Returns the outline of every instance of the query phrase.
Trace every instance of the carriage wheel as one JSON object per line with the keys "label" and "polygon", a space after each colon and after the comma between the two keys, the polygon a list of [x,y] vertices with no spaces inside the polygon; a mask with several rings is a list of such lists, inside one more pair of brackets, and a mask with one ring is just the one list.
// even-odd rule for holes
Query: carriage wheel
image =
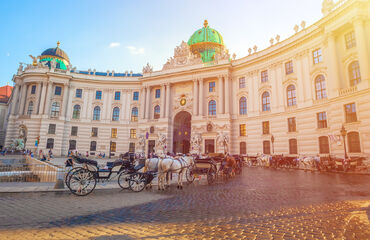
{"label": "carriage wheel", "polygon": [[81,168],[72,172],[71,176],[69,178],[68,185],[67,185],[71,192],[76,195],[79,196],[85,196],[92,192],[95,189],[96,185],[96,180],[93,172],[90,171],[86,169]]}
{"label": "carriage wheel", "polygon": [[66,175],[64,181],[65,179],[65,183],[67,187],[69,184],[70,179],[73,173],[74,172],[80,169],[82,169],[82,167],[76,167],[71,169],[70,169]]}
{"label": "carriage wheel", "polygon": [[131,175],[129,179],[129,186],[131,190],[135,192],[139,192],[143,190],[145,188],[146,184],[146,178],[144,174],[142,173],[135,173]]}
{"label": "carriage wheel", "polygon": [[188,167],[186,171],[186,177],[187,181],[189,184],[193,182],[195,178],[193,170],[193,167]]}
{"label": "carriage wheel", "polygon": [[207,178],[208,184],[213,184],[215,181],[216,175],[216,171],[214,167],[212,165],[208,170],[207,174]]}
{"label": "carriage wheel", "polygon": [[124,171],[119,175],[118,179],[118,183],[119,185],[122,189],[126,189],[130,188],[130,184],[129,182],[130,178],[130,174],[129,174],[125,171]]}

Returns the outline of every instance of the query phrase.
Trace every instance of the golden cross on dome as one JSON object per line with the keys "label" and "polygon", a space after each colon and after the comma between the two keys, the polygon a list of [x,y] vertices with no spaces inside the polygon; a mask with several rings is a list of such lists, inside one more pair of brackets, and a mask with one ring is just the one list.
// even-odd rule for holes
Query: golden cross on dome
{"label": "golden cross on dome", "polygon": [[208,21],[206,20],[204,20],[204,27],[206,28],[208,25]]}
{"label": "golden cross on dome", "polygon": [[57,47],[59,47],[60,43],[61,42],[57,41]]}

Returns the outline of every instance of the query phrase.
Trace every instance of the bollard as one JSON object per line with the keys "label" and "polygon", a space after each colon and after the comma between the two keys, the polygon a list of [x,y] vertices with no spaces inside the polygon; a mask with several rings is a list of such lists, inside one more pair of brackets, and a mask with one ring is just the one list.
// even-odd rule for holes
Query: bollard
{"label": "bollard", "polygon": [[58,168],[56,174],[57,174],[56,177],[56,182],[54,188],[55,189],[64,189],[64,172],[62,168]]}

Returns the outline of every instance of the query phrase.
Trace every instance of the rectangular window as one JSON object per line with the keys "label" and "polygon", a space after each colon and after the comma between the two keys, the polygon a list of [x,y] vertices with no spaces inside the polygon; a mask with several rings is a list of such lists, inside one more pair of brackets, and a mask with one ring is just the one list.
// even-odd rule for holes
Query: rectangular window
{"label": "rectangular window", "polygon": [[114,100],[120,100],[120,92],[116,91],[115,94]]}
{"label": "rectangular window", "polygon": [[317,122],[318,128],[327,128],[327,119],[326,112],[319,112],[321,113],[317,113]]}
{"label": "rectangular window", "polygon": [[215,82],[209,82],[209,92],[215,92]]}
{"label": "rectangular window", "polygon": [[289,139],[289,154],[298,154],[297,141],[296,139]]}
{"label": "rectangular window", "polygon": [[319,153],[322,154],[329,154],[330,152],[329,145],[329,141],[327,136],[322,136],[320,137],[319,138]]}
{"label": "rectangular window", "polygon": [[246,87],[245,78],[246,77],[241,77],[243,78],[239,78],[239,88],[241,89]]}
{"label": "rectangular window", "polygon": [[90,151],[96,151],[97,146],[97,142],[95,141],[91,141],[90,144]]}
{"label": "rectangular window", "polygon": [[102,96],[102,91],[96,91],[96,100],[101,100]]}
{"label": "rectangular window", "polygon": [[266,154],[270,154],[271,152],[270,141],[263,141],[263,153]]}
{"label": "rectangular window", "polygon": [[71,136],[77,136],[78,132],[78,127],[76,126],[72,126],[71,131]]}
{"label": "rectangular window", "polygon": [[263,123],[262,121],[263,134],[269,134],[269,121],[264,121]]}
{"label": "rectangular window", "polygon": [[48,133],[49,134],[55,134],[56,130],[56,124],[49,124]]}
{"label": "rectangular window", "polygon": [[346,48],[349,49],[356,46],[355,32],[353,31],[351,32],[346,34],[345,37]]}
{"label": "rectangular window", "polygon": [[110,147],[110,152],[116,152],[116,142],[111,142]]}
{"label": "rectangular window", "polygon": [[314,64],[316,64],[322,62],[322,54],[321,49],[316,49],[318,50],[313,51],[313,60]]}
{"label": "rectangular window", "polygon": [[48,137],[47,142],[46,148],[49,149],[53,149],[54,145],[54,139],[53,138],[49,138]]}
{"label": "rectangular window", "polygon": [[117,128],[112,128],[111,131],[111,138],[117,138]]}
{"label": "rectangular window", "polygon": [[156,89],[155,92],[155,98],[160,98],[161,93],[160,95],[161,92],[160,89]]}
{"label": "rectangular window", "polygon": [[129,152],[133,153],[134,151],[135,153],[135,143],[129,143]]}
{"label": "rectangular window", "polygon": [[285,67],[286,75],[293,73],[293,63],[294,62],[290,61],[285,63]]}
{"label": "rectangular window", "polygon": [[82,98],[82,89],[76,89],[76,96],[74,97],[78,98]]}
{"label": "rectangular window", "polygon": [[32,85],[31,90],[31,94],[35,94],[36,92],[36,85]]}
{"label": "rectangular window", "polygon": [[139,92],[135,91],[137,92],[133,92],[133,99],[134,101],[138,101],[139,99]]}
{"label": "rectangular window", "polygon": [[132,139],[136,139],[136,129],[130,129],[130,138]]}
{"label": "rectangular window", "polygon": [[97,137],[98,135],[98,128],[94,128],[93,126],[91,134],[92,137]]}
{"label": "rectangular window", "polygon": [[240,124],[240,136],[246,136],[246,124]]}
{"label": "rectangular window", "polygon": [[62,89],[60,86],[56,86],[55,89],[55,95],[59,95],[60,97]]}
{"label": "rectangular window", "polygon": [[266,70],[264,71],[262,71],[261,74],[261,81],[262,83],[267,82],[268,82],[268,71]]}
{"label": "rectangular window", "polygon": [[296,132],[296,118],[294,117],[290,118],[288,118],[288,132]]}
{"label": "rectangular window", "polygon": [[346,104],[345,107],[346,122],[348,123],[352,122],[356,122],[357,121],[356,108],[355,103],[349,103],[351,104]]}

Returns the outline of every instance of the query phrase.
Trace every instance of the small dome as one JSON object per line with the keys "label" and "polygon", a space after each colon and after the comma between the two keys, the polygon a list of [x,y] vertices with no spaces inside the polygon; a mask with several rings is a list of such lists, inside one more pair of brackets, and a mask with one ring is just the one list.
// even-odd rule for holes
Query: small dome
{"label": "small dome", "polygon": [[66,70],[68,65],[70,64],[68,55],[61,49],[59,47],[60,43],[58,40],[57,45],[57,47],[55,48],[50,48],[43,51],[40,57],[40,62],[47,62],[47,63],[50,68],[50,62],[53,60],[55,60],[57,65],[56,67],[61,69]]}

